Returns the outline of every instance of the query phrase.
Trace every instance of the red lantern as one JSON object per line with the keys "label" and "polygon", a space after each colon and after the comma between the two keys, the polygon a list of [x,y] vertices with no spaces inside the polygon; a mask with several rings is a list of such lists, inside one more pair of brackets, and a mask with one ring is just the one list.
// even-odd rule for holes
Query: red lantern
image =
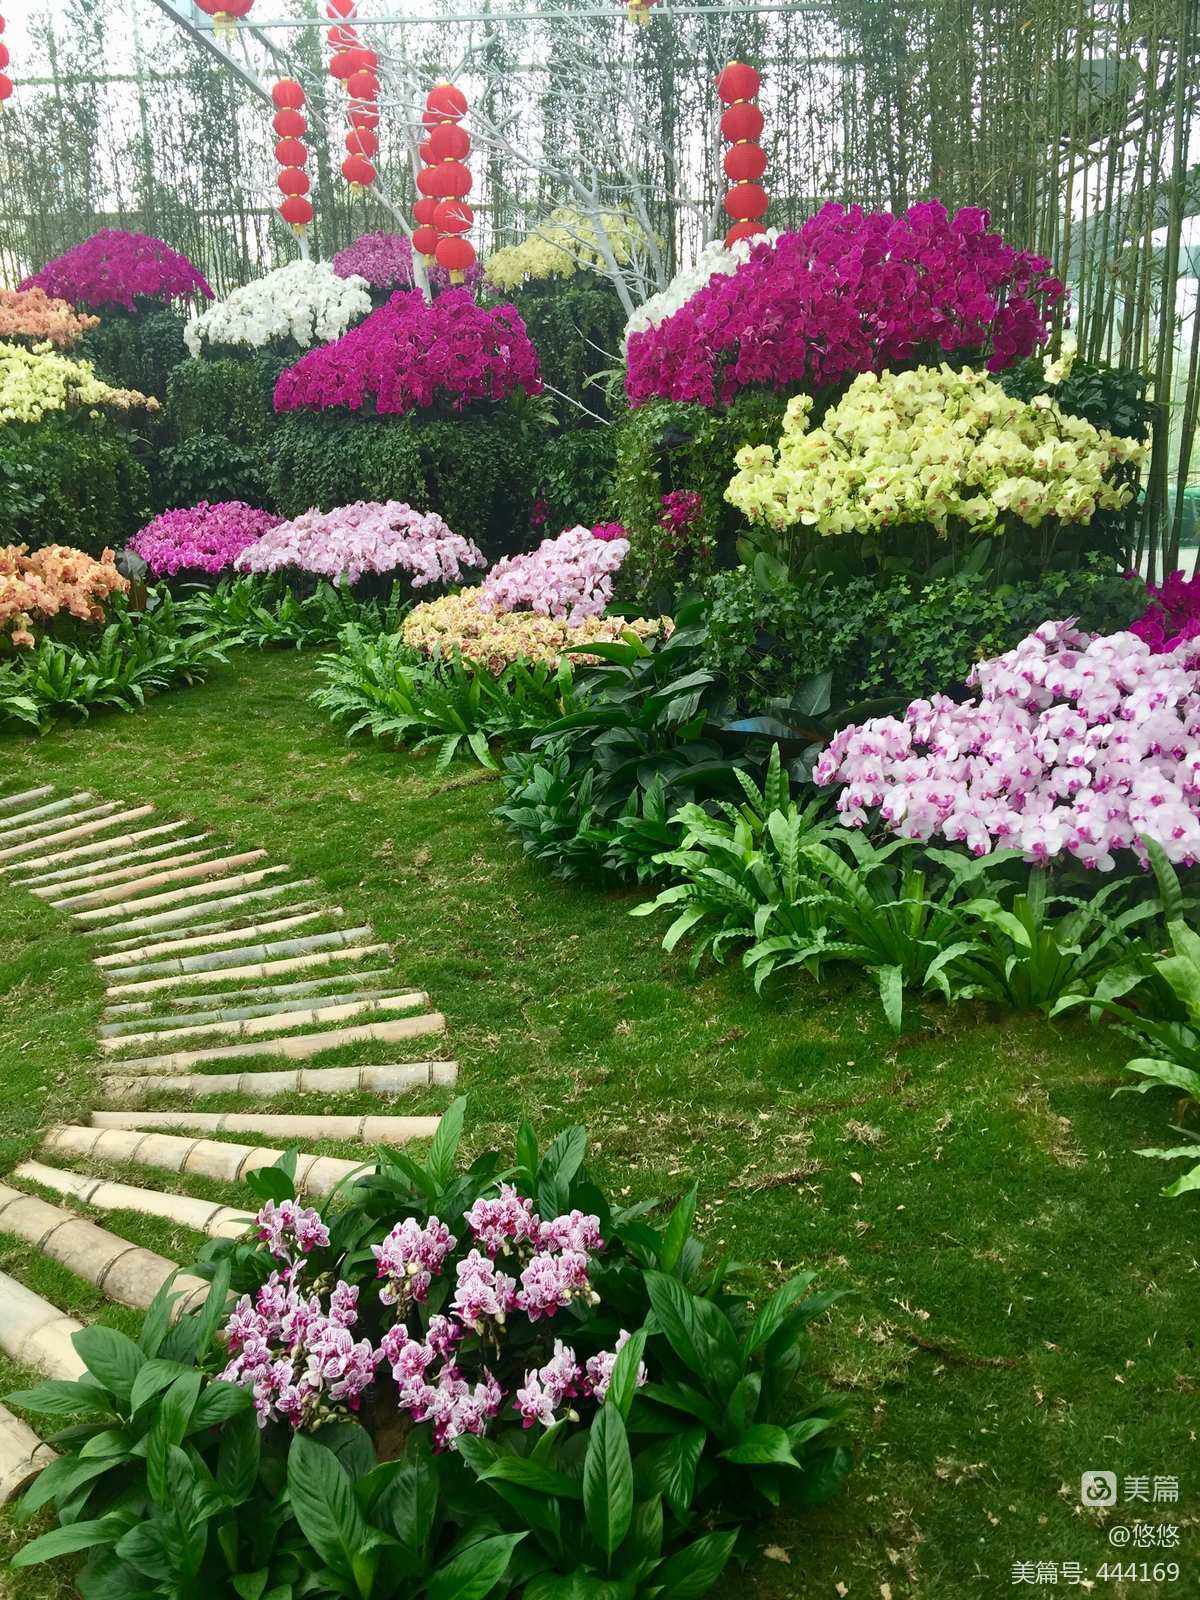
{"label": "red lantern", "polygon": [[744,140],[757,140],[762,133],[764,125],[763,113],[758,107],[747,102],[740,101],[731,105],[723,112],[720,123],[721,131],[726,140],[732,142]]}
{"label": "red lantern", "polygon": [[457,121],[467,112],[467,100],[462,91],[450,83],[440,83],[432,88],[427,96],[426,103],[427,111],[435,113],[438,117]]}
{"label": "red lantern", "polygon": [[439,202],[434,197],[424,196],[414,203],[413,210],[414,219],[418,224],[428,226],[433,224]]}
{"label": "red lantern", "polygon": [[418,154],[421,161],[426,165],[433,165],[435,160],[433,153],[432,146],[429,140],[425,140],[420,143],[418,150]]}
{"label": "red lantern", "polygon": [[349,154],[373,157],[379,152],[379,139],[375,133],[368,131],[352,130],[346,134],[345,145]]}
{"label": "red lantern", "polygon": [[298,168],[289,167],[282,169],[277,178],[277,184],[282,193],[291,196],[302,196],[307,194],[311,187],[310,181],[306,173]]}
{"label": "red lantern", "polygon": [[306,100],[305,92],[300,83],[293,79],[282,79],[275,83],[271,91],[272,101],[277,110],[300,110],[305,106]]}
{"label": "red lantern", "polygon": [[354,50],[343,50],[333,56],[329,65],[329,73],[335,78],[346,83],[360,68],[357,57],[358,52]]}
{"label": "red lantern", "polygon": [[298,138],[290,137],[278,141],[275,147],[275,158],[280,167],[302,167],[306,165],[308,153],[306,145]]}
{"label": "red lantern", "polygon": [[0,72],[0,105],[5,102],[13,95],[13,84],[10,78],[4,74]]}
{"label": "red lantern", "polygon": [[734,62],[729,64],[717,75],[716,82],[717,93],[721,100],[728,103],[743,100],[750,100],[758,95],[761,84],[758,72],[752,67],[743,63]]}
{"label": "red lantern", "polygon": [[439,241],[439,236],[436,228],[428,225],[423,225],[416,228],[412,236],[412,243],[414,250],[426,257],[428,261],[434,257]]}
{"label": "red lantern", "polygon": [[743,141],[735,144],[726,152],[724,159],[724,169],[727,176],[736,182],[761,179],[768,165],[766,155],[756,143]]}
{"label": "red lantern", "polygon": [[434,219],[437,229],[444,234],[459,234],[468,231],[475,221],[473,208],[461,199],[446,199],[437,204]]}
{"label": "red lantern", "polygon": [[9,65],[10,58],[8,48],[2,43],[0,43],[0,69],[5,68]]}
{"label": "red lantern", "polygon": [[301,138],[307,130],[307,120],[302,113],[294,109],[284,109],[277,112],[273,119],[273,129],[280,138]]}
{"label": "red lantern", "polygon": [[361,130],[371,130],[377,128],[380,119],[378,110],[374,106],[367,104],[352,104],[349,110],[349,121],[352,127]]}
{"label": "red lantern", "polygon": [[436,186],[432,192],[441,198],[463,198],[471,189],[471,175],[468,168],[459,162],[440,162],[430,169],[434,176]]}
{"label": "red lantern", "polygon": [[765,235],[765,229],[761,221],[742,220],[736,223],[727,230],[724,242],[727,249],[741,239]]}
{"label": "red lantern", "polygon": [[442,122],[431,129],[428,138],[422,146],[423,151],[427,146],[431,153],[429,159],[439,161],[464,159],[468,154],[472,145],[469,136],[463,128],[454,122]]}
{"label": "red lantern", "polygon": [[769,205],[768,197],[762,186],[756,183],[739,183],[726,194],[724,204],[728,215],[736,220],[752,220],[761,218],[765,213]]}
{"label": "red lantern", "polygon": [[452,284],[464,282],[465,275],[476,259],[476,252],[468,240],[457,236],[447,236],[438,241],[435,256],[437,263],[449,272]]}
{"label": "red lantern", "polygon": [[374,166],[362,156],[350,155],[343,161],[341,169],[344,176],[354,188],[366,188],[374,183],[377,175]]}
{"label": "red lantern", "polygon": [[313,219],[314,213],[312,204],[309,200],[300,196],[289,196],[280,207],[280,216],[300,233]]}
{"label": "red lantern", "polygon": [[326,15],[332,19],[347,19],[353,16],[356,10],[356,0],[329,0],[326,9]]}
{"label": "red lantern", "polygon": [[379,81],[375,73],[366,69],[358,69],[347,79],[347,87],[350,94],[356,100],[374,101],[377,97],[379,89]]}
{"label": "red lantern", "polygon": [[326,36],[329,44],[334,51],[355,49],[360,41],[357,33],[352,27],[336,26],[328,28]]}
{"label": "red lantern", "polygon": [[379,63],[379,57],[375,51],[365,48],[359,48],[355,51],[356,63],[360,69],[370,71],[377,71]]}
{"label": "red lantern", "polygon": [[416,176],[416,187],[422,196],[429,197],[436,199],[441,197],[441,192],[438,187],[437,168],[430,166],[420,168]]}

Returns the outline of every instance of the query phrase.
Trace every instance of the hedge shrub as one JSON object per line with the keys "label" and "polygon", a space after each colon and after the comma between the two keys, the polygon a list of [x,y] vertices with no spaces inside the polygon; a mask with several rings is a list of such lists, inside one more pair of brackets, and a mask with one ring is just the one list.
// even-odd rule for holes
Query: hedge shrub
{"label": "hedge shrub", "polygon": [[269,497],[267,452],[260,446],[241,444],[223,435],[196,433],[161,451],[156,464],[154,490],[156,505],[163,510],[193,506],[202,501],[213,503],[236,500],[266,508]]}
{"label": "hedge shrub", "polygon": [[553,279],[527,285],[504,297],[516,305],[538,354],[542,378],[564,423],[578,421],[580,412],[572,400],[603,416],[609,414],[605,388],[594,379],[621,364],[626,315],[614,288],[597,274],[583,273],[569,280]]}
{"label": "hedge shrub", "polygon": [[264,351],[253,356],[186,360],[172,372],[167,391],[167,419],[175,440],[181,442],[199,436],[224,436],[240,446],[262,446],[278,425],[272,399],[279,374],[288,363],[287,359]]}
{"label": "hedge shrub", "polygon": [[93,362],[99,376],[116,386],[135,389],[161,399],[165,398],[171,372],[188,358],[183,334],[184,318],[171,310],[161,309],[130,315],[117,311],[104,314],[99,327],[86,333],[75,353]]}
{"label": "hedge shrub", "polygon": [[[723,497],[734,470],[734,457],[741,447],[778,441],[787,397],[744,391],[725,411],[657,399],[628,413],[614,426],[616,467],[612,515],[630,531],[631,552],[623,574],[623,585],[628,595],[649,611],[668,609],[678,593],[697,586],[713,572],[736,562],[735,540],[750,527]],[[659,526],[663,496],[678,489],[699,493],[702,507],[685,543],[676,541]]]}
{"label": "hedge shrub", "polygon": [[438,511],[456,532],[474,540],[491,560],[529,543],[529,514],[536,480],[539,443],[517,412],[495,406],[486,417],[465,416],[453,421],[424,421],[414,417],[372,417],[341,413],[294,413],[282,419],[271,446],[271,499],[280,514],[290,519],[315,506],[325,511],[359,500],[401,500],[425,511]]}
{"label": "hedge shrub", "polygon": [[34,549],[60,542],[96,556],[107,547],[119,548],[145,523],[151,511],[150,477],[133,453],[129,440],[115,425],[102,420],[55,418],[33,425],[7,424],[0,432],[0,544],[23,543]]}
{"label": "hedge shrub", "polygon": [[539,464],[538,491],[545,515],[544,529],[555,533],[564,528],[577,525],[591,526],[611,519],[616,461],[614,430],[610,427],[564,428],[552,434],[544,446]]}

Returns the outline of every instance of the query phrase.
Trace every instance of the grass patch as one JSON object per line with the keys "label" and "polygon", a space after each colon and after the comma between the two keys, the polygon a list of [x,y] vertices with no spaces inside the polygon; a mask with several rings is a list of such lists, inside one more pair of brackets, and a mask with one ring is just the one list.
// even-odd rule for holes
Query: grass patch
{"label": "grass patch", "polygon": [[[464,766],[437,776],[430,761],[344,743],[306,701],[317,681],[311,657],[241,655],[203,687],[157,700],[144,715],[2,742],[6,776],[21,788],[42,781],[195,817],[238,851],[262,845],[392,946],[399,985],[426,990],[449,1024],[446,1037],[348,1053],[354,1061],[455,1056],[470,1103],[470,1145],[506,1144],[523,1113],[546,1135],[570,1120],[588,1124],[602,1180],[618,1193],[671,1196],[699,1177],[706,1241],[752,1265],[761,1290],[806,1267],[853,1291],[815,1331],[815,1359],[831,1385],[854,1394],[859,1463],[843,1497],[813,1520],[763,1528],[763,1556],[717,1594],[893,1596],[945,1600],[1008,1593],[1013,1562],[1045,1560],[1099,1566],[1110,1553],[1100,1516],[1075,1504],[1084,1469],[1181,1475],[1181,1504],[1165,1514],[1183,1528],[1183,1572],[1196,1572],[1196,1313],[1200,1265],[1181,1241],[1188,1205],[1161,1199],[1162,1171],[1130,1152],[1165,1140],[1168,1105],[1154,1096],[1110,1098],[1127,1051],[1118,1037],[1077,1022],[917,1007],[899,1041],[883,1027],[875,995],[858,981],[789,984],[763,1002],[736,966],[688,976],[685,963],[660,950],[661,929],[626,916],[641,894],[604,895],[556,883],[530,867],[489,815],[496,791]],[[0,934],[0,1155],[6,1167],[35,1150],[39,1126],[86,1112],[99,1069],[93,1037],[103,987],[86,957],[96,943],[68,932],[62,915],[8,885]],[[42,1265],[58,1303],[86,1316],[96,1309],[85,1287]],[[377,1111],[378,1100],[273,1099],[268,1109]],[[403,1098],[403,1112],[439,1111],[449,1094],[427,1090]],[[53,1596],[57,1579],[21,1574],[20,1595]],[[195,1106],[237,1109],[233,1098]]]}

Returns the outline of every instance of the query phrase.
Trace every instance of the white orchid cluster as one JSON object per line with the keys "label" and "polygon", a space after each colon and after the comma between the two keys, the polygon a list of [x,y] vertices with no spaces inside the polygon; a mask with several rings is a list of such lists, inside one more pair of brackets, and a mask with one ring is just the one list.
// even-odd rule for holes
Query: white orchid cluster
{"label": "white orchid cluster", "polygon": [[243,346],[256,349],[287,340],[304,349],[336,339],[373,309],[366,280],[357,276],[339,277],[329,265],[299,259],[243,286],[190,319],[185,330],[186,345],[194,358],[200,356],[204,347]]}
{"label": "white orchid cluster", "polygon": [[694,264],[678,272],[665,289],[654,295],[637,309],[626,325],[625,340],[635,333],[647,331],[673,316],[716,275],[732,275],[750,256],[752,249],[764,243],[774,246],[780,236],[779,230],[770,229],[750,239],[739,240],[728,249],[720,238],[706,245]]}

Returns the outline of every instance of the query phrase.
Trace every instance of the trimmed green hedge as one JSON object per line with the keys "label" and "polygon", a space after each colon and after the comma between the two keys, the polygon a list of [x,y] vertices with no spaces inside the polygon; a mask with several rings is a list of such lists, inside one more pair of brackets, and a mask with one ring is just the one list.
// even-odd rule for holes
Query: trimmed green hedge
{"label": "trimmed green hedge", "polygon": [[583,415],[573,400],[604,417],[609,409],[605,388],[594,380],[622,363],[626,314],[613,286],[597,274],[582,273],[569,280],[554,279],[525,286],[506,297],[518,308],[538,353],[543,379],[556,406],[560,419],[569,426]]}
{"label": "trimmed green hedge", "polygon": [[92,418],[56,418],[29,425],[9,423],[0,429],[0,544],[23,543],[34,549],[61,542],[97,556],[106,547],[119,548],[148,520],[152,504],[149,477],[135,456],[126,437],[112,423]]}
{"label": "trimmed green hedge", "polygon": [[167,418],[174,439],[180,442],[199,436],[224,436],[240,446],[263,446],[279,424],[272,404],[276,380],[288,361],[277,355],[265,353],[252,356],[211,360],[189,358],[171,373],[167,394]]}
{"label": "trimmed green hedge", "polygon": [[616,463],[614,430],[610,427],[573,428],[567,427],[551,434],[542,450],[538,472],[538,494],[543,501],[546,515],[542,531],[553,533],[574,525],[593,526],[613,519],[613,489]]}
{"label": "trimmed green hedge", "polygon": [[278,512],[289,519],[314,506],[326,511],[359,500],[402,500],[419,509],[438,511],[455,531],[476,541],[491,561],[528,543],[529,520],[541,443],[512,411],[497,406],[488,416],[426,422],[413,417],[375,417],[341,413],[293,413],[283,418],[271,445],[271,494]]}
{"label": "trimmed green hedge", "polygon": [[129,315],[118,311],[104,314],[99,327],[84,336],[76,353],[93,362],[99,376],[116,386],[134,389],[161,399],[166,396],[170,375],[188,357],[184,337],[184,318],[173,311],[162,309]]}
{"label": "trimmed green hedge", "polygon": [[[669,609],[678,593],[695,588],[717,570],[736,563],[735,540],[749,529],[744,518],[724,501],[724,492],[735,470],[734,457],[743,446],[779,442],[787,396],[744,391],[725,411],[664,400],[652,401],[627,413],[614,427],[616,467],[612,516],[626,525],[631,539],[631,553],[622,574],[622,586],[628,596],[653,609]],[[685,540],[677,542],[659,526],[663,495],[678,490],[698,492],[702,501],[701,512]]]}

